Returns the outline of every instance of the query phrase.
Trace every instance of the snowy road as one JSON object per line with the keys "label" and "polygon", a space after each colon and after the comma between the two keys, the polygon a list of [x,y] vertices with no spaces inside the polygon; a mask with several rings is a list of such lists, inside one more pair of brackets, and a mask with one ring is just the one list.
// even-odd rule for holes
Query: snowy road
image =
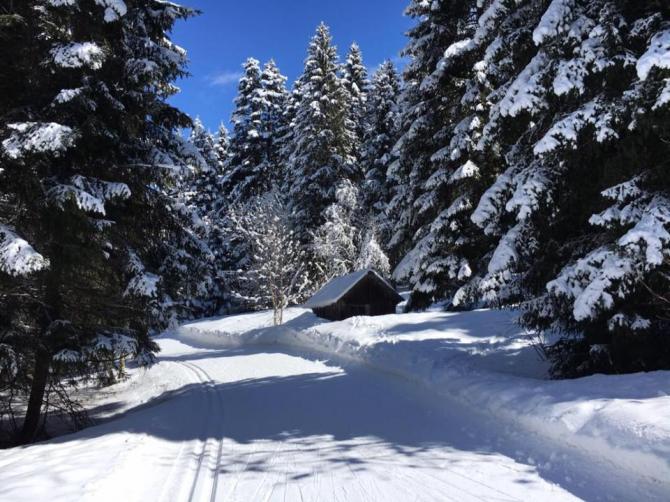
{"label": "snowy road", "polygon": [[444,409],[412,385],[389,375],[337,361],[321,361],[312,355],[279,348],[216,351],[193,348],[175,340],[163,339],[160,363],[156,369],[180,386],[159,400],[102,425],[46,443],[0,452],[0,501],[80,500],[101,501],[351,501],[477,501],[577,500],[574,494],[542,477],[531,463],[519,463],[500,451],[498,438],[460,409]]}

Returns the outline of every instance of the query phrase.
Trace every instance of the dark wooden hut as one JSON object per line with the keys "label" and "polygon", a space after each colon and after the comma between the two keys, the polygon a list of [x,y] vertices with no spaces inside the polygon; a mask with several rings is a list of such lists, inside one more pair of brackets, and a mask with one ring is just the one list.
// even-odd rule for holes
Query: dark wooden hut
{"label": "dark wooden hut", "polygon": [[391,284],[376,272],[370,269],[366,269],[333,279],[313,295],[305,304],[306,308],[311,308],[316,315],[322,318],[330,320],[342,320],[350,317],[362,315],[373,316],[395,313],[397,304],[402,301],[402,297],[398,294]]}

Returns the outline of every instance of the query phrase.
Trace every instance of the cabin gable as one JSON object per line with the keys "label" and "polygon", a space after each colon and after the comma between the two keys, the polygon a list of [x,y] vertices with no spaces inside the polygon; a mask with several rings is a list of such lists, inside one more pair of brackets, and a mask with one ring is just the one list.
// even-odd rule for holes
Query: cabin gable
{"label": "cabin gable", "polygon": [[[330,320],[341,320],[355,316],[374,316],[395,313],[396,306],[402,299],[389,283],[382,279],[376,272],[370,270],[356,273],[355,282],[347,285],[346,291],[327,302],[319,301],[319,292],[313,297],[316,301],[311,307],[317,316]],[[347,276],[332,280],[333,285],[339,282],[346,284]],[[326,290],[333,287],[330,283],[322,289]],[[311,306],[309,301],[306,306]]]}

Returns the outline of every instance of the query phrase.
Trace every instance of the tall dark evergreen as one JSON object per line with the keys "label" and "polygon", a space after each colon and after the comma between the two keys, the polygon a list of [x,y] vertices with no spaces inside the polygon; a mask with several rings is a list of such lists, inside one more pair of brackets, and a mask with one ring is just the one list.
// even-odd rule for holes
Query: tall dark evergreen
{"label": "tall dark evergreen", "polygon": [[[9,30],[14,43],[0,44],[0,56],[13,69],[13,84],[2,78],[3,92],[0,101],[0,358],[2,384],[13,389],[10,395],[29,402],[19,438],[24,442],[35,440],[44,425],[46,395],[51,407],[69,410],[76,423],[82,419],[81,411],[69,397],[72,383],[83,377],[109,378],[122,371],[125,358],[135,357],[143,363],[150,362],[157,348],[148,334],[166,320],[166,308],[180,301],[198,281],[197,254],[202,251],[196,239],[188,234],[168,192],[186,163],[202,161],[176,131],[191,124],[188,118],[165,101],[174,91],[173,80],[184,75],[185,52],[169,41],[168,33],[176,20],[191,16],[191,10],[153,0],[106,3],[91,1],[76,2],[14,2],[5,5],[0,26],[4,36]],[[4,408],[14,405],[3,400]]]}
{"label": "tall dark evergreen", "polygon": [[377,227],[381,243],[388,243],[395,223],[387,219],[385,213],[391,197],[392,184],[387,174],[393,159],[393,148],[399,138],[399,97],[401,89],[400,78],[392,61],[385,61],[373,76],[368,98],[365,121],[365,133],[363,139],[362,156],[361,160],[365,178],[363,189],[364,206]]}
{"label": "tall dark evergreen", "polygon": [[342,75],[344,85],[349,95],[350,118],[353,123],[355,135],[355,140],[353,154],[356,163],[360,170],[362,158],[362,150],[366,127],[366,115],[370,83],[367,69],[363,62],[363,56],[360,47],[354,42],[350,48],[343,66]]}
{"label": "tall dark evergreen", "polygon": [[240,82],[235,112],[232,119],[234,127],[224,185],[229,201],[236,204],[245,201],[251,196],[260,195],[269,191],[272,185],[280,183],[282,178],[281,151],[284,112],[288,102],[288,96],[285,86],[286,78],[281,74],[274,61],[268,62],[261,73],[259,61],[250,58],[245,65],[245,73]]}
{"label": "tall dark evergreen", "polygon": [[404,90],[401,100],[402,112],[400,120],[401,136],[394,150],[397,158],[387,172],[395,185],[387,212],[388,217],[395,222],[394,234],[387,245],[393,262],[397,265],[394,272],[395,279],[402,282],[409,282],[413,288],[413,303],[424,305],[431,295],[433,284],[431,280],[424,277],[422,269],[426,255],[430,252],[430,227],[439,211],[440,196],[434,189],[432,177],[435,171],[434,156],[444,145],[450,120],[445,111],[451,104],[448,99],[447,90],[436,84],[434,75],[445,52],[457,38],[464,26],[461,21],[468,10],[467,3],[448,0],[438,0],[430,3],[417,0],[411,2],[405,13],[418,21],[408,34],[410,40],[403,54],[410,59],[404,73]]}
{"label": "tall dark evergreen", "polygon": [[[522,306],[522,322],[529,328],[561,332],[564,340],[548,349],[557,376],[573,376],[596,371],[625,371],[666,367],[670,348],[661,334],[665,328],[665,269],[670,248],[667,189],[660,173],[667,153],[664,124],[670,99],[667,57],[670,53],[669,10],[655,2],[625,3],[561,0],[514,3],[494,0],[489,2],[433,2],[430,7],[421,2],[411,3],[409,14],[422,14],[416,28],[410,34],[408,81],[403,104],[402,136],[397,148],[399,160],[390,171],[400,183],[387,213],[401,224],[393,246],[409,241],[413,246],[396,271],[396,277],[410,279],[415,307],[438,298],[452,299],[455,306]],[[436,46],[443,53],[438,59],[425,56]]]}
{"label": "tall dark evergreen", "polygon": [[323,222],[324,210],[335,201],[335,191],[338,181],[355,178],[357,174],[354,156],[355,132],[348,105],[348,91],[338,75],[339,65],[337,51],[327,27],[321,23],[309,46],[304,72],[300,80],[301,99],[297,106],[294,122],[293,141],[289,163],[289,178],[291,205],[296,214],[296,223],[301,232],[316,228]]}
{"label": "tall dark evergreen", "polygon": [[235,100],[235,110],[232,117],[233,130],[230,145],[228,163],[224,180],[224,190],[227,197],[232,203],[240,202],[252,195],[263,191],[258,186],[258,181],[263,182],[262,175],[257,169],[262,164],[264,156],[264,141],[261,134],[262,108],[262,93],[261,70],[259,61],[250,57],[244,64],[244,73],[239,83],[237,96]]}

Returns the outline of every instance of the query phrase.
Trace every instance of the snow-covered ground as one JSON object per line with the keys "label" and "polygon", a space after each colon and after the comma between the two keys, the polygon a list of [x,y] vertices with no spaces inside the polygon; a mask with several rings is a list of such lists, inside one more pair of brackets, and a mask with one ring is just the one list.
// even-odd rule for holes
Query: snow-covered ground
{"label": "snow-covered ground", "polygon": [[515,328],[512,313],[486,311],[456,314],[435,312],[354,319],[335,323],[322,322],[304,309],[289,309],[285,327],[271,328],[271,314],[263,313],[194,322],[158,340],[163,350],[158,364],[146,372],[135,372],[131,380],[111,389],[96,403],[100,416],[123,412],[120,416],[83,431],[29,447],[0,451],[0,500],[23,501],[122,500],[331,501],[606,500],[669,500],[670,382],[667,373],[591,378],[562,382],[543,381],[544,364],[539,361],[526,336]]}

